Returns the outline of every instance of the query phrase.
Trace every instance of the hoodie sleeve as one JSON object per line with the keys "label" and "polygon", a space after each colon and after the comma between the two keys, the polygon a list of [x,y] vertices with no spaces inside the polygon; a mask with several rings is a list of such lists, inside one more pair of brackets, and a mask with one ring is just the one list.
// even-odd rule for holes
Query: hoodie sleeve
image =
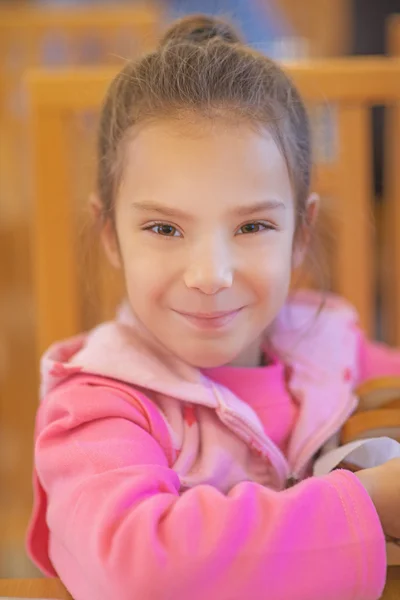
{"label": "hoodie sleeve", "polygon": [[139,393],[135,404],[110,388],[71,382],[54,390],[44,402],[40,411],[35,451],[36,473],[47,498],[48,552],[51,563],[76,600],[130,600],[134,598],[150,600],[241,600],[245,598],[279,600],[377,600],[382,592],[386,573],[385,544],[381,526],[373,504],[358,479],[349,472],[337,471],[321,478],[311,478],[286,491],[276,492],[251,482],[240,483],[225,496],[212,486],[200,485],[181,494],[179,478],[169,465],[168,450],[159,423],[157,432]]}
{"label": "hoodie sleeve", "polygon": [[359,362],[358,385],[370,379],[389,376],[395,376],[400,377],[400,349],[396,348],[392,348],[382,343],[374,342],[367,339],[364,333],[359,331]]}

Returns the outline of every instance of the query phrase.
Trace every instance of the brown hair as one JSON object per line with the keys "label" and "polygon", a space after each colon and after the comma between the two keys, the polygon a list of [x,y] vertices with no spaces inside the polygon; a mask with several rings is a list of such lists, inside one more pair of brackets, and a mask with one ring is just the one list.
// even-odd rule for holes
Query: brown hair
{"label": "brown hair", "polygon": [[111,84],[102,110],[98,146],[98,193],[105,216],[112,216],[115,196],[122,176],[124,144],[133,128],[151,120],[167,117],[171,118],[194,117],[231,119],[235,122],[247,122],[253,127],[269,129],[286,161],[294,192],[298,216],[303,221],[310,182],[311,156],[308,118],[300,95],[291,80],[275,62],[246,46],[230,24],[221,20],[200,15],[187,17],[175,22],[165,34],[157,49],[136,61],[128,62]]}

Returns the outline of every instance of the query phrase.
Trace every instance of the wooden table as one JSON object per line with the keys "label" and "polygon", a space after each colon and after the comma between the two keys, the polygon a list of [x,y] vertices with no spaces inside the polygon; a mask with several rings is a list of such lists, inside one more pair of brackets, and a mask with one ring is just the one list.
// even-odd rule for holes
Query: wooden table
{"label": "wooden table", "polygon": [[[0,580],[0,596],[31,598],[39,598],[55,600],[72,600],[72,599],[60,582],[55,579],[19,579],[17,580]],[[388,571],[388,578],[386,588],[381,600],[400,600],[400,567],[390,567]]]}
{"label": "wooden table", "polygon": [[394,566],[388,568],[387,584],[386,585],[385,591],[382,597],[382,600],[400,600],[400,566]]}
{"label": "wooden table", "polygon": [[37,598],[63,600],[73,600],[59,580],[55,579],[14,579],[6,580],[0,580],[0,596],[10,597],[31,598]]}

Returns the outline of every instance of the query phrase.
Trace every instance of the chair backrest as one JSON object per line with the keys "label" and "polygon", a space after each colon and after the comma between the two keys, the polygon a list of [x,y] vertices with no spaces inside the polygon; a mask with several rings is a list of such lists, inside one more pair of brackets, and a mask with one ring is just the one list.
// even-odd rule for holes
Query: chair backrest
{"label": "chair backrest", "polygon": [[15,221],[25,213],[27,205],[27,180],[20,175],[26,161],[26,99],[22,82],[23,73],[29,68],[41,66],[55,68],[65,66],[91,64],[102,65],[121,64],[124,58],[131,57],[152,47],[159,34],[160,14],[150,3],[130,7],[126,5],[73,7],[34,7],[30,5],[13,3],[0,8],[0,197],[4,219]]}
{"label": "chair backrest", "polygon": [[[282,14],[282,19],[294,33],[296,37],[300,37],[305,40],[309,58],[335,57],[347,54],[351,41],[351,3],[347,0],[307,0],[307,6],[292,0],[280,0],[276,3]],[[269,5],[268,0],[257,0],[260,5]]]}
{"label": "chair backrest", "polygon": [[[328,257],[332,271],[332,288],[355,304],[360,314],[361,323],[369,332],[373,331],[375,314],[374,248],[374,227],[372,206],[370,105],[378,103],[391,104],[400,99],[400,61],[380,58],[324,60],[285,65],[286,69],[298,86],[310,108],[316,141],[316,166],[313,186],[333,209],[330,216],[333,243]],[[115,69],[87,69],[79,72],[67,71],[60,73],[37,71],[29,76],[29,94],[31,106],[31,128],[33,136],[35,181],[33,188],[35,234],[33,252],[35,267],[38,348],[40,352],[55,339],[74,334],[82,328],[82,289],[77,276],[76,243],[76,207],[72,201],[76,178],[71,178],[71,162],[75,159],[71,147],[71,124],[81,112],[97,111]],[[106,283],[102,291],[106,294],[109,287]]]}
{"label": "chair backrest", "polygon": [[400,55],[400,14],[391,14],[387,22],[387,43],[386,45],[389,53],[396,56]]}
{"label": "chair backrest", "polygon": [[22,74],[30,67],[46,66],[56,68],[69,65],[96,64],[121,65],[124,58],[134,56],[153,47],[158,38],[162,20],[160,9],[149,1],[120,5],[112,3],[108,6],[65,7],[37,6],[32,1],[23,3],[11,0],[5,5],[0,1],[0,412],[0,486],[1,490],[0,515],[13,513],[8,536],[0,535],[0,575],[16,573],[21,561],[25,565],[27,561],[23,548],[25,532],[11,524],[23,520],[25,524],[30,507],[30,478],[32,451],[32,433],[37,394],[38,372],[34,341],[35,337],[30,264],[30,210],[29,146],[27,132],[27,100]]}
{"label": "chair backrest", "polygon": [[[384,233],[383,262],[382,268],[383,274],[383,284],[385,288],[385,301],[383,307],[383,321],[386,339],[394,345],[400,346],[400,179],[399,175],[400,155],[400,104],[397,100],[385,113],[385,195],[383,205],[383,229]],[[387,36],[387,47],[390,55],[400,57],[400,14],[394,14],[388,19]]]}
{"label": "chair backrest", "polygon": [[[375,232],[375,210],[373,194],[373,154],[371,108],[376,105],[384,105],[391,109],[400,102],[400,60],[380,57],[359,57],[342,59],[322,60],[287,67],[311,110],[311,122],[314,126],[315,168],[313,189],[319,192],[323,199],[322,208],[328,212],[324,219],[330,229],[330,243],[325,249],[331,274],[332,289],[345,297],[356,306],[360,316],[360,322],[368,334],[376,334],[381,320],[377,299],[384,305],[388,305],[388,291],[385,279],[377,271],[377,246]],[[388,148],[386,160],[389,166],[394,159],[393,147]],[[395,231],[388,231],[392,246],[395,242]],[[387,168],[388,183],[392,186],[393,180]]]}

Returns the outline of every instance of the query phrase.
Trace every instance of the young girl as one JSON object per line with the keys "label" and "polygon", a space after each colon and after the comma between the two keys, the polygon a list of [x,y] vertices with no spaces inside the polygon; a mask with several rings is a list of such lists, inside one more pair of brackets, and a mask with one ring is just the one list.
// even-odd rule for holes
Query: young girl
{"label": "young girl", "polygon": [[46,575],[60,576],[76,600],[201,600],[265,600],[375,600],[380,596],[386,579],[385,534],[400,536],[400,466],[398,460],[354,474],[342,469],[320,477],[312,476],[312,459],[357,408],[353,389],[368,377],[400,373],[400,354],[367,342],[357,326],[357,314],[342,300],[309,293],[288,294],[293,272],[301,266],[317,209],[317,199],[310,194],[310,138],[305,108],[293,84],[276,64],[244,46],[228,24],[203,17],[191,18],[173,24],[156,51],[126,66],[112,83],[103,109],[100,129],[97,215],[102,225],[102,239],[110,262],[125,274],[127,300],[114,321],[50,349],[43,359],[42,401],[38,416],[35,455],[36,506],[29,537],[30,555]]}

